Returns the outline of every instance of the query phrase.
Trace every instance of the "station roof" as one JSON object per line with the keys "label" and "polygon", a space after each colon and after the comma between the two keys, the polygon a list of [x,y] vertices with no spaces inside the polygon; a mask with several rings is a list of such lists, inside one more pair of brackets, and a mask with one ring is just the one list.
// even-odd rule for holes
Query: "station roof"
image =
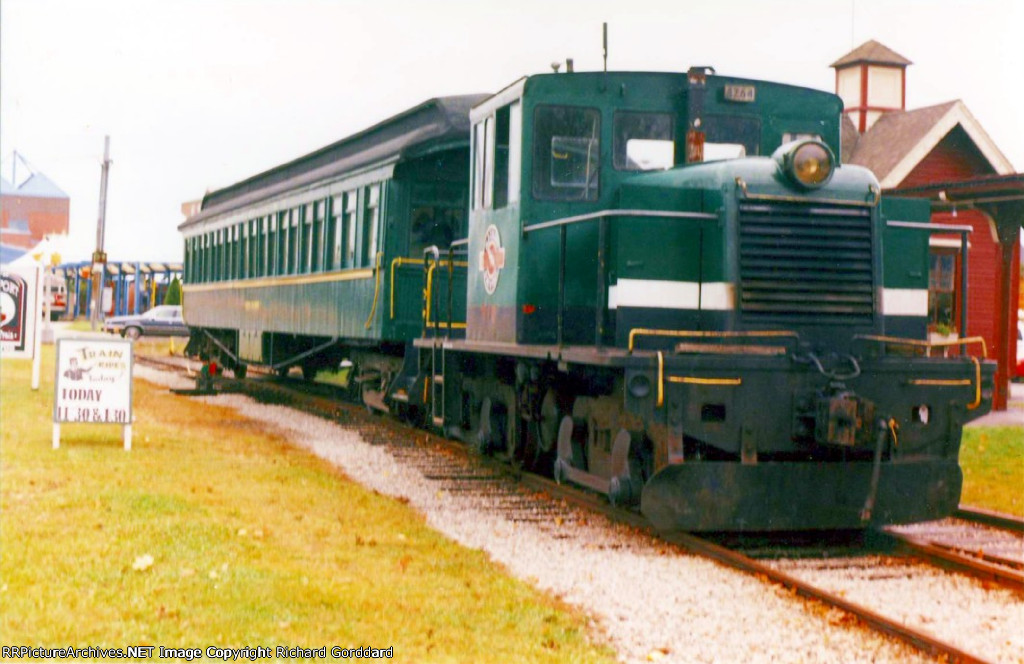
{"label": "station roof", "polygon": [[908,59],[874,40],[869,40],[855,49],[829,65],[834,68],[838,68],[858,63],[901,66],[905,67],[913,63]]}
{"label": "station roof", "polygon": [[18,186],[5,179],[0,178],[0,194],[11,196],[21,196],[41,198],[66,199],[70,197],[44,174],[36,172]]}

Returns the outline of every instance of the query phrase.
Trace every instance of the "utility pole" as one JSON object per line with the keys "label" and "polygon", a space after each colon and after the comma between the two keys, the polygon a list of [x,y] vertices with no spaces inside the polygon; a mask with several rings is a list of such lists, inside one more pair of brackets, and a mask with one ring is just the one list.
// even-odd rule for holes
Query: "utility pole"
{"label": "utility pole", "polygon": [[110,164],[109,152],[110,144],[110,139],[107,135],[105,139],[104,158],[101,169],[101,180],[97,231],[96,248],[92,258],[92,297],[90,318],[92,331],[96,330],[102,306],[102,299],[103,279],[107,257],[104,248],[105,221],[108,177]]}

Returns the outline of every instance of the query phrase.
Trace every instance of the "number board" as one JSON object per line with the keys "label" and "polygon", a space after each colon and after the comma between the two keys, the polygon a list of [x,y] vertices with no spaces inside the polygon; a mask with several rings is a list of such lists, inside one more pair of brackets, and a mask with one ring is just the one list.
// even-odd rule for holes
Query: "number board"
{"label": "number board", "polygon": [[747,103],[751,103],[756,101],[756,87],[752,85],[724,85],[724,98],[728,101]]}

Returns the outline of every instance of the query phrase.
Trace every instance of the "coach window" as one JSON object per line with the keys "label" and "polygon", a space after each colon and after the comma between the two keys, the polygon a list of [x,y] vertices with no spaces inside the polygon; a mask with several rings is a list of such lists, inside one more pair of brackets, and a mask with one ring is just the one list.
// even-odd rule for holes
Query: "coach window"
{"label": "coach window", "polygon": [[364,267],[374,267],[375,259],[377,250],[380,213],[379,215],[380,201],[380,185],[376,184],[366,188],[366,208],[364,212],[363,227],[363,259],[362,263]]}
{"label": "coach window", "polygon": [[330,229],[328,235],[330,246],[328,249],[328,269],[338,269],[342,267],[342,253],[344,232],[344,218],[343,195],[340,194],[331,198],[329,221]]}
{"label": "coach window", "polygon": [[206,233],[206,281],[211,282],[216,281],[216,265],[215,232]]}
{"label": "coach window", "polygon": [[247,255],[247,276],[250,278],[257,276],[258,264],[258,249],[260,240],[259,229],[259,223],[257,219],[248,220],[248,227],[249,241]]}
{"label": "coach window", "polygon": [[222,257],[221,270],[221,280],[228,280],[231,276],[233,252],[232,251],[233,246],[232,237],[232,232],[234,229],[231,225],[223,229],[221,248]]}
{"label": "coach window", "polygon": [[312,260],[312,233],[313,215],[312,204],[307,204],[299,207],[300,211],[299,226],[301,238],[300,261],[297,272],[307,273],[310,272]]}
{"label": "coach window", "polygon": [[353,190],[345,193],[345,212],[344,216],[345,246],[345,267],[350,268],[356,266],[356,252],[357,208],[358,190]]}
{"label": "coach window", "polygon": [[322,254],[323,248],[322,235],[324,231],[324,201],[317,201],[312,204],[313,216],[311,228],[310,259],[309,272],[317,272],[321,271],[322,265]]}
{"label": "coach window", "polygon": [[412,188],[411,199],[411,218],[408,256],[414,258],[422,258],[424,250],[432,245],[446,250],[455,238],[464,236],[466,196],[464,189],[459,184],[431,181],[415,183]]}
{"label": "coach window", "polygon": [[259,276],[265,276],[269,275],[268,256],[270,255],[269,250],[270,222],[271,218],[269,214],[258,219],[260,231],[259,253],[258,266]]}
{"label": "coach window", "polygon": [[241,227],[237,224],[231,227],[231,244],[229,248],[230,252],[230,264],[228,274],[228,279],[236,279],[240,277],[242,271],[240,258],[241,244]]}
{"label": "coach window", "polygon": [[552,200],[596,200],[598,196],[600,161],[600,112],[595,109],[560,106],[537,106],[534,120],[533,173],[533,193],[536,198]]}
{"label": "coach window", "polygon": [[227,280],[230,274],[230,263],[231,257],[229,249],[231,244],[230,238],[231,232],[231,227],[226,227],[221,230],[219,237],[220,269],[219,279],[222,281]]}
{"label": "coach window", "polygon": [[206,234],[201,234],[197,239],[198,253],[199,257],[198,276],[197,281],[202,282],[208,281],[207,272],[207,262],[206,248],[207,244],[206,239]]}
{"label": "coach window", "polygon": [[281,275],[286,273],[287,239],[287,234],[288,212],[281,211],[276,214],[275,226],[274,261],[274,275]]}
{"label": "coach window", "polygon": [[615,113],[613,123],[613,164],[616,170],[636,171],[665,170],[674,166],[674,118],[671,114],[663,113],[631,112],[621,111]]}
{"label": "coach window", "polygon": [[300,206],[290,210],[291,218],[289,229],[290,244],[289,265],[289,274],[296,274],[302,272],[302,216],[303,208]]}
{"label": "coach window", "polygon": [[211,281],[220,281],[221,258],[220,254],[221,234],[221,230],[216,230],[211,233]]}

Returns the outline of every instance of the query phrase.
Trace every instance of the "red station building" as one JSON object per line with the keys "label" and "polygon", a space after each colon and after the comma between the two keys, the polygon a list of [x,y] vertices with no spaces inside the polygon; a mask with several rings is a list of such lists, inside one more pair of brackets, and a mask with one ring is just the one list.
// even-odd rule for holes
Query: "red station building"
{"label": "red station building", "polygon": [[842,162],[867,167],[875,173],[885,194],[931,199],[933,223],[970,227],[967,267],[967,330],[961,330],[960,290],[963,261],[959,234],[935,234],[930,238],[931,253],[928,304],[930,338],[983,336],[990,357],[998,362],[994,408],[1007,409],[1008,383],[1016,361],[1018,303],[1020,284],[1020,234],[1024,216],[1024,175],[1019,175],[960,99],[915,110],[906,110],[906,68],[912,62],[877,42],[868,41],[832,64],[836,74],[836,93],[843,99],[845,108],[842,138]]}

